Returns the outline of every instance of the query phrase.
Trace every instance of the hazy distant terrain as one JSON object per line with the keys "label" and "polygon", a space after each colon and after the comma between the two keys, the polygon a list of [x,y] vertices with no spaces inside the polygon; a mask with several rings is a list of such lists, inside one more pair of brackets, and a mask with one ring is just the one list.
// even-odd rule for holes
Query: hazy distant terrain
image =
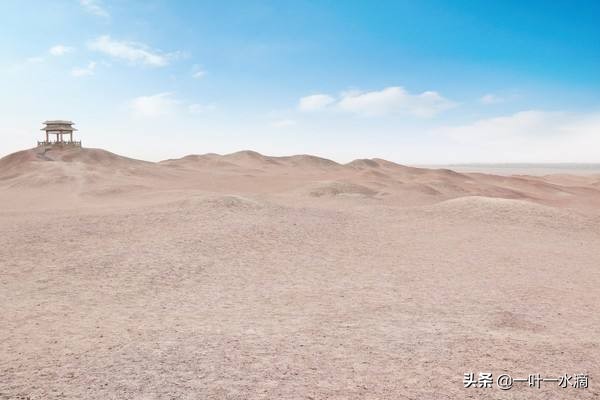
{"label": "hazy distant terrain", "polygon": [[[519,399],[599,398],[600,392],[593,380],[600,375],[600,318],[596,309],[600,301],[600,173],[510,175],[407,167],[380,159],[363,159],[344,164],[309,155],[271,157],[248,151],[224,155],[195,155],[154,163],[125,158],[100,149],[29,150],[0,158],[0,304],[0,399],[80,398],[85,399],[349,399],[456,399],[460,398]],[[463,373],[484,371],[521,377],[536,373],[549,376],[587,372],[591,377],[590,389],[561,388],[545,383],[540,390],[520,385],[505,393],[495,389],[463,389]]]}
{"label": "hazy distant terrain", "polygon": [[447,165],[425,166],[431,168],[449,168],[459,172],[478,172],[502,175],[539,175],[560,174],[583,175],[595,174],[600,176],[600,164],[570,163],[534,163],[530,164],[520,163],[492,164],[474,164],[455,164]]}

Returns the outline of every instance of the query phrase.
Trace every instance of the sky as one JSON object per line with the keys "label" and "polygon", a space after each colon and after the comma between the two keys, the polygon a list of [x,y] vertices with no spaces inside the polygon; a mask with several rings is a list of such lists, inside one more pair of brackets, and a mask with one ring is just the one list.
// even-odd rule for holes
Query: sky
{"label": "sky", "polygon": [[600,2],[594,1],[355,1],[176,1],[74,0],[38,1],[6,0],[0,1],[0,119],[0,156],[31,147],[42,139],[41,122],[50,119],[74,120],[84,147],[102,148],[126,156],[155,161],[189,154],[226,153],[248,149],[271,155],[314,154],[345,162],[358,158],[379,157],[406,164],[424,164],[520,162],[600,162]]}

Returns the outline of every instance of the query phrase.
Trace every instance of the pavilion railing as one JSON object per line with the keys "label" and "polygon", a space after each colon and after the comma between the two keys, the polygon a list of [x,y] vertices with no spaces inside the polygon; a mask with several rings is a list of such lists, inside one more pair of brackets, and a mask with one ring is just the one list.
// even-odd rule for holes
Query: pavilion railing
{"label": "pavilion railing", "polygon": [[49,146],[60,146],[65,145],[70,146],[81,147],[81,141],[64,141],[60,142],[42,141],[38,141],[37,143],[38,147]]}

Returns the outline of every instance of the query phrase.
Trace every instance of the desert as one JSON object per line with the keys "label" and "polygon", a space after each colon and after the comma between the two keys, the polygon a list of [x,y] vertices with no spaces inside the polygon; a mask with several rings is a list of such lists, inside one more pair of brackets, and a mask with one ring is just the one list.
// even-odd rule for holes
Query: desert
{"label": "desert", "polygon": [[211,0],[0,0],[0,319],[0,400],[600,400],[600,1],[353,0],[349,1]]}
{"label": "desert", "polygon": [[[600,397],[594,378],[600,375],[599,318],[596,307],[600,304],[600,174],[502,175],[405,166],[381,159],[360,159],[344,164],[311,155],[273,157],[246,150],[226,155],[206,154],[154,162],[131,159],[103,150],[59,145],[19,151],[0,159],[0,399],[351,399],[454,399],[458,398],[555,399]],[[590,378],[589,389],[561,388],[547,382],[538,389],[522,384],[508,390],[463,387],[464,373],[484,371],[521,377],[536,373],[551,377],[585,372]]]}

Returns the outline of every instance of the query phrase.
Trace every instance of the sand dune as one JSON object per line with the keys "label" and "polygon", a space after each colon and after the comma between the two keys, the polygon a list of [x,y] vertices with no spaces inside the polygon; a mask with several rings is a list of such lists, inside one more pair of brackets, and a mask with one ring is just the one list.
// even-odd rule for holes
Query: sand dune
{"label": "sand dune", "polygon": [[443,214],[449,218],[455,217],[460,218],[474,218],[481,222],[492,224],[512,224],[524,226],[528,223],[558,224],[562,226],[576,225],[582,229],[588,219],[575,212],[537,204],[528,201],[476,196],[456,198],[438,203],[423,209]]}
{"label": "sand dune", "polygon": [[[586,372],[592,377],[600,376],[600,352],[597,339],[600,317],[593,311],[600,302],[600,188],[598,176],[504,176],[410,167],[379,159],[359,159],[346,164],[308,155],[273,157],[247,151],[224,155],[193,155],[157,163],[131,159],[98,149],[31,149],[0,158],[0,303],[0,398],[267,399],[330,398],[417,399],[494,398],[500,392],[465,391],[461,382],[465,371],[509,372],[516,378],[538,373],[548,376]],[[564,393],[583,399],[600,398],[598,388],[575,392],[544,385],[541,389],[515,388],[502,398],[550,399]]]}
{"label": "sand dune", "polygon": [[526,200],[547,205],[593,209],[598,206],[599,184],[595,177],[555,175],[544,177],[512,176],[499,176],[477,173],[460,173],[447,169],[430,169],[409,167],[380,159],[359,159],[343,165],[327,159],[309,155],[301,155],[278,157],[267,156],[251,151],[242,151],[226,155],[210,154],[187,156],[155,163],[131,159],[98,149],[52,149],[45,151],[30,149],[0,158],[0,185],[9,188],[43,189],[49,186],[60,186],[74,194],[84,194],[87,201],[93,193],[105,197],[110,194],[116,195],[135,192],[144,189],[161,192],[183,189],[244,193],[289,193],[294,194],[307,193],[312,197],[348,195],[363,195],[370,198],[380,192],[388,196],[385,204],[409,205],[432,203],[465,196],[482,196]]}
{"label": "sand dune", "polygon": [[348,196],[346,195],[355,196],[363,196],[367,197],[376,195],[377,191],[373,190],[366,186],[344,182],[332,181],[316,182],[305,189],[310,196],[318,197],[325,196],[331,197],[334,196]]}
{"label": "sand dune", "polygon": [[108,165],[112,168],[117,168],[124,165],[128,166],[137,165],[152,165],[153,163],[129,158],[117,155],[108,151],[100,149],[77,148],[71,147],[66,147],[62,148],[35,148],[14,153],[0,159],[0,166],[3,170],[6,168],[23,168],[27,165],[37,162],[58,162],[91,164],[95,166],[104,166]]}
{"label": "sand dune", "polygon": [[272,168],[276,166],[285,167],[299,167],[310,168],[329,167],[340,166],[336,162],[327,159],[309,155],[299,155],[279,157],[265,156],[253,151],[242,151],[225,155],[212,154],[198,155],[191,155],[178,159],[162,161],[161,164],[174,165],[184,165],[198,167],[236,166],[240,167],[261,168]]}
{"label": "sand dune", "polygon": [[196,155],[190,155],[177,159],[173,159],[161,161],[160,164],[163,165],[175,167],[192,168],[226,168],[239,167],[235,164],[225,160],[217,154],[211,153],[212,154]]}
{"label": "sand dune", "polygon": [[92,176],[95,173],[103,173],[102,179],[111,179],[117,176],[152,176],[160,173],[160,168],[154,163],[128,158],[100,149],[70,148],[56,149],[31,149],[15,153],[0,159],[0,181],[12,181],[16,183],[25,183],[29,178],[33,187],[47,179],[51,181],[59,181]]}

